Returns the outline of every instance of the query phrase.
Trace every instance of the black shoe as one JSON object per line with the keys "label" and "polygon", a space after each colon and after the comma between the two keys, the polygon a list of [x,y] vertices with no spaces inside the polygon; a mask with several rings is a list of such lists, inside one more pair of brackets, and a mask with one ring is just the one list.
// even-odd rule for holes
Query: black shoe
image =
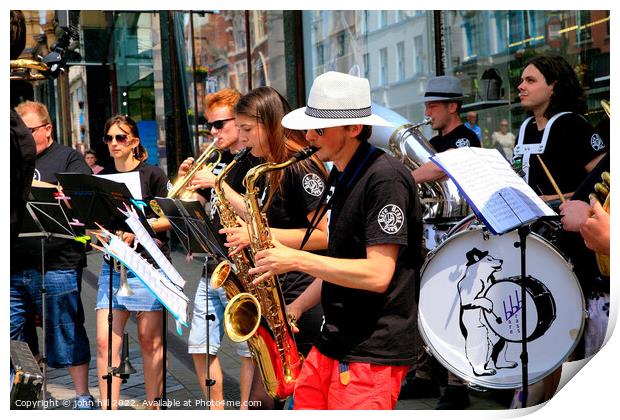
{"label": "black shoe", "polygon": [[466,408],[470,406],[470,401],[467,386],[462,386],[448,385],[445,390],[438,403],[435,409],[438,410],[461,410]]}
{"label": "black shoe", "polygon": [[438,385],[434,380],[424,379],[413,376],[407,376],[401,387],[399,399],[411,399],[432,398],[436,398],[440,396],[440,390]]}

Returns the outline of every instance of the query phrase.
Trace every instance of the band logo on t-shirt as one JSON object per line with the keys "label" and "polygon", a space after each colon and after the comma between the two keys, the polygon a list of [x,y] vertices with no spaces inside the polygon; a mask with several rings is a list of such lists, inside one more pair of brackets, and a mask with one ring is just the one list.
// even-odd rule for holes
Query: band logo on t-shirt
{"label": "band logo on t-shirt", "polygon": [[605,148],[606,146],[600,135],[596,133],[592,135],[590,142],[593,150],[598,151],[599,151]]}
{"label": "band logo on t-shirt", "polygon": [[381,209],[378,216],[378,222],[380,227],[385,233],[390,234],[396,234],[402,228],[404,221],[404,214],[402,210],[396,205],[392,204],[388,204]]}
{"label": "band logo on t-shirt", "polygon": [[464,138],[459,138],[455,143],[456,147],[460,148],[461,147],[468,147],[470,146],[470,142],[468,139]]}
{"label": "band logo on t-shirt", "polygon": [[324,188],[324,183],[322,179],[317,174],[313,173],[308,173],[303,177],[302,184],[305,191],[309,194],[313,196],[319,197],[323,194]]}

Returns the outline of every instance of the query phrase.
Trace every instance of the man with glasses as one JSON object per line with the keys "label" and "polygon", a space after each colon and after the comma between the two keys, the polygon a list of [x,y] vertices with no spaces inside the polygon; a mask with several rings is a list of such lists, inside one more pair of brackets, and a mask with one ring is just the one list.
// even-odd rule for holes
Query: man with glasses
{"label": "man with glasses", "polygon": [[[218,402],[224,401],[223,388],[223,375],[217,354],[224,331],[223,327],[224,311],[228,301],[223,288],[212,289],[209,283],[210,276],[219,261],[209,259],[204,268],[195,297],[191,327],[188,343],[188,351],[192,354],[198,378],[204,394],[206,396],[206,318],[207,298],[209,313],[215,317],[209,325],[209,376],[216,381],[211,388],[211,409],[224,409],[224,405]],[[242,146],[238,139],[239,131],[235,124],[234,109],[241,96],[235,89],[223,89],[206,97],[206,108],[207,126],[222,154],[221,160],[212,172],[203,169],[194,175],[189,188],[197,192],[193,195],[204,204],[209,200],[211,215],[214,227],[218,230],[222,228],[215,206],[217,198],[212,189],[215,178],[233,159],[235,154],[241,150]],[[247,409],[247,401],[249,397],[254,369],[246,343],[238,343],[237,352],[241,358],[240,387],[240,409]],[[242,182],[247,171],[259,163],[256,158],[248,157],[233,168],[222,185],[225,190],[230,188],[239,193],[245,192]],[[182,177],[186,174],[195,159],[189,157],[180,166],[178,176]]]}
{"label": "man with glasses", "polygon": [[[55,368],[68,368],[76,391],[74,409],[95,409],[95,402],[88,389],[88,370],[90,359],[90,345],[84,326],[84,312],[80,296],[81,269],[84,265],[84,245],[71,239],[51,238],[45,242],[44,268],[45,272],[46,308],[46,353],[48,366]],[[11,339],[28,342],[34,355],[39,355],[33,314],[38,313],[42,320],[42,309],[41,288],[42,284],[41,245],[39,238],[19,238],[11,254],[10,300],[11,304],[10,321]],[[53,128],[47,108],[42,103],[27,101],[18,105],[15,110],[30,130],[35,141],[36,153],[34,180],[57,184],[56,173],[65,172],[92,173],[81,154],[73,149],[54,142],[52,136]]]}

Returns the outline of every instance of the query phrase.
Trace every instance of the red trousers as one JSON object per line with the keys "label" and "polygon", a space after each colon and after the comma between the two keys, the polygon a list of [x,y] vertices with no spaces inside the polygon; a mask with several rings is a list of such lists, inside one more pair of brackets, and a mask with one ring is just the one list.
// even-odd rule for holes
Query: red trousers
{"label": "red trousers", "polygon": [[338,361],[322,355],[317,349],[313,347],[303,365],[294,394],[294,409],[347,410],[359,409],[364,410],[377,409],[386,410],[393,409],[397,402],[402,380],[408,371],[408,366],[386,366],[367,363],[349,362],[348,367],[348,384],[343,384],[342,366]]}

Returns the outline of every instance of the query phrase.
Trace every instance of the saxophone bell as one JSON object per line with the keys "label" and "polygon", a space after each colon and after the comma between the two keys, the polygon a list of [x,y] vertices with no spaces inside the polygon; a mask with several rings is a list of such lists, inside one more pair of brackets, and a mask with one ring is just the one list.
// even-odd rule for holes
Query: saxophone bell
{"label": "saxophone bell", "polygon": [[230,339],[235,342],[243,342],[248,340],[254,336],[260,325],[262,316],[260,302],[251,294],[246,292],[235,295],[229,302],[225,309],[224,316],[225,329]]}

